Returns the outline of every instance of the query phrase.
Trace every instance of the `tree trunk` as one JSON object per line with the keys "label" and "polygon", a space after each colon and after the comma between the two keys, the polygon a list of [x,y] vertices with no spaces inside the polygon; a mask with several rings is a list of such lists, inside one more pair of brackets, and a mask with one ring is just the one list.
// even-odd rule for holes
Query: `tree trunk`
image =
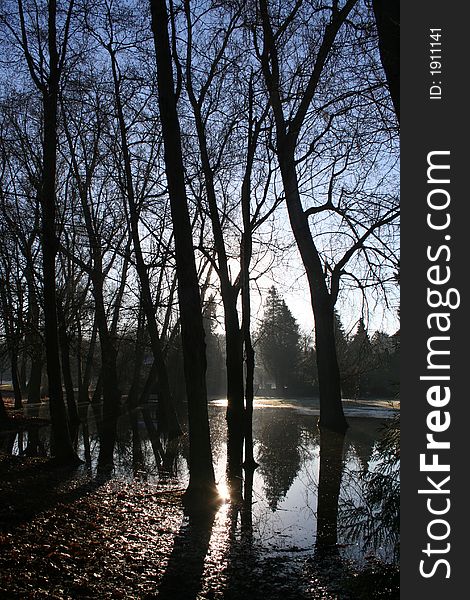
{"label": "tree trunk", "polygon": [[139,312],[138,324],[134,354],[134,365],[132,379],[127,398],[127,406],[132,410],[137,407],[138,395],[140,385],[140,381],[145,351],[143,336],[145,321],[142,309]]}
{"label": "tree trunk", "polygon": [[53,453],[60,460],[68,461],[77,459],[71,442],[62,390],[61,371],[59,353],[57,316],[56,310],[55,261],[58,244],[55,229],[55,180],[56,158],[56,122],[57,96],[52,92],[44,97],[44,153],[42,203],[42,229],[44,297],[45,342],[47,369],[49,403],[54,444]]}
{"label": "tree trunk", "polygon": [[249,181],[245,179],[242,191],[242,208],[244,228],[242,247],[241,274],[242,316],[242,326],[245,354],[245,364],[246,368],[245,379],[245,438],[244,442],[245,452],[244,463],[246,475],[248,470],[256,468],[257,464],[254,459],[253,446],[253,425],[254,382],[255,354],[251,337],[251,308],[250,285],[250,266],[252,251],[252,239],[250,205],[250,190]]}
{"label": "tree trunk", "polygon": [[22,409],[22,395],[19,375],[18,370],[18,359],[16,349],[12,349],[10,357],[11,371],[13,392],[14,396],[14,409]]}
{"label": "tree trunk", "polygon": [[227,397],[227,441],[228,475],[233,484],[237,478],[241,484],[242,478],[243,444],[245,427],[243,369],[243,340],[239,325],[236,307],[225,305],[226,347]]}
{"label": "tree trunk", "polygon": [[27,403],[39,403],[41,399],[41,384],[43,365],[43,350],[41,337],[39,333],[39,308],[34,289],[34,284],[32,278],[32,268],[28,268],[27,273],[27,278],[29,273],[28,285],[29,303],[29,312],[30,314],[29,325],[31,332],[29,336],[30,348],[31,365],[27,388]]}
{"label": "tree trunk", "polygon": [[135,266],[141,287],[141,304],[147,320],[147,325],[150,337],[151,345],[158,376],[157,380],[158,400],[160,407],[160,418],[163,425],[171,437],[178,437],[182,432],[171,395],[166,366],[163,355],[162,346],[158,329],[147,267],[144,260],[141,245],[139,231],[139,213],[135,199],[131,162],[127,138],[125,119],[121,101],[118,75],[115,55],[111,51],[111,61],[113,73],[116,105],[120,131],[125,175],[125,188],[129,211],[130,230],[133,244],[135,259]]}
{"label": "tree trunk", "polygon": [[254,350],[250,339],[245,338],[245,353],[246,373],[245,396],[245,451],[244,464],[246,469],[256,467],[257,464],[254,458],[253,445],[253,414],[254,392],[254,378],[255,356]]}
{"label": "tree trunk", "polygon": [[319,380],[321,425],[337,431],[346,431],[347,425],[342,408],[339,370],[334,339],[333,316],[334,305],[325,280],[320,256],[315,244],[309,227],[308,218],[303,209],[299,189],[295,158],[295,148],[308,108],[317,88],[320,77],[334,44],[337,34],[357,0],[348,0],[340,10],[337,4],[333,4],[332,19],[325,28],[324,33],[309,80],[296,113],[287,120],[284,115],[279,76],[279,60],[275,37],[270,20],[268,4],[266,0],[260,0],[260,14],[262,21],[264,40],[262,66],[276,125],[277,152],[290,223],[308,279],[315,324],[318,372]]}
{"label": "tree trunk", "polygon": [[114,343],[109,333],[103,295],[103,285],[101,272],[95,271],[92,277],[93,283],[93,294],[95,301],[95,316],[100,340],[101,358],[102,365],[99,380],[99,384],[102,390],[103,400],[102,418],[99,429],[100,435],[100,448],[98,460],[99,468],[104,471],[108,471],[112,468],[114,449],[116,438],[117,419],[120,411],[120,392],[118,385],[116,361],[117,355]]}
{"label": "tree trunk", "polygon": [[42,357],[33,354],[32,359],[29,381],[28,382],[28,395],[27,400],[28,404],[31,403],[39,403],[41,400],[41,387],[43,364]]}
{"label": "tree trunk", "polygon": [[244,423],[243,347],[243,339],[240,327],[237,306],[238,289],[231,283],[229,273],[228,260],[219,213],[215,188],[213,171],[210,162],[205,127],[200,104],[196,98],[190,81],[188,81],[188,92],[194,114],[209,209],[218,264],[218,273],[221,285],[220,289],[224,311],[227,385],[227,440],[228,476],[231,481],[241,480],[243,455]]}
{"label": "tree trunk", "polygon": [[279,161],[290,222],[306,273],[308,281],[315,324],[315,331],[320,401],[320,414],[321,426],[332,430],[344,432],[348,427],[343,410],[341,396],[340,374],[336,350],[334,331],[334,307],[326,283],[322,267],[321,260],[312,237],[307,218],[302,207],[298,186],[293,149],[285,150],[279,152]]}
{"label": "tree trunk", "polygon": [[148,402],[151,390],[156,380],[157,376],[157,368],[154,360],[151,366],[145,382],[142,390],[139,396],[138,401],[136,401],[136,405],[142,405]]}
{"label": "tree trunk", "polygon": [[[79,385],[79,403],[87,403],[90,401],[89,394],[89,389],[91,381],[94,354],[98,329],[97,326],[96,315],[93,322],[93,327],[85,362],[85,367],[83,372],[83,376],[80,380]],[[81,332],[80,334],[80,340],[81,338]]]}
{"label": "tree trunk", "polygon": [[165,0],[150,0],[152,23],[156,53],[160,116],[161,120],[165,152],[165,163],[175,240],[176,265],[186,388],[188,408],[190,455],[189,460],[190,479],[186,499],[205,503],[216,495],[215,477],[213,468],[208,417],[206,381],[206,350],[200,297],[189,214],[186,194],[179,122],[176,108],[170,46],[168,35],[168,16]]}
{"label": "tree trunk", "polygon": [[81,426],[83,447],[84,453],[84,459],[86,467],[90,472],[92,467],[91,455],[91,451],[89,431],[89,413],[90,405],[88,402],[85,404],[78,404],[78,409],[80,420]]}
{"label": "tree trunk", "polygon": [[0,296],[2,307],[6,345],[10,358],[11,373],[14,401],[14,409],[22,409],[22,395],[18,370],[18,346],[17,342],[18,332],[15,332],[15,327],[13,317],[13,308],[8,296],[9,285],[3,278],[0,282]]}
{"label": "tree trunk", "polygon": [[66,325],[64,313],[60,298],[58,301],[57,311],[58,321],[58,330],[59,342],[61,353],[62,374],[63,376],[68,414],[69,424],[72,440],[75,440],[78,433],[78,428],[80,420],[76,403],[72,376],[71,372],[70,355],[70,345]]}
{"label": "tree trunk", "polygon": [[400,120],[400,0],[372,0],[379,40],[379,48],[381,60],[385,73],[390,93],[397,117],[398,121]]}
{"label": "tree trunk", "polygon": [[150,413],[149,409],[147,407],[143,407],[141,410],[146,429],[150,440],[156,463],[159,469],[160,469],[163,459],[164,452],[159,433],[155,425]]}
{"label": "tree trunk", "polygon": [[27,360],[27,353],[24,347],[21,353],[21,359],[20,364],[18,370],[18,375],[21,397],[26,396],[27,388],[27,378],[26,374]]}
{"label": "tree trunk", "polygon": [[8,416],[4,403],[2,394],[0,389],[0,424],[5,424],[8,420]]}
{"label": "tree trunk", "polygon": [[40,309],[35,284],[34,260],[31,253],[32,241],[28,241],[25,245],[24,255],[26,260],[25,277],[27,282],[28,296],[28,332],[26,336],[26,346],[30,355],[31,364],[27,386],[27,403],[39,403],[41,400],[41,384],[43,364],[43,341],[40,334]]}
{"label": "tree trunk", "polygon": [[[33,424],[32,427],[27,430],[27,443],[25,451],[26,456],[39,456],[39,428]],[[28,407],[27,413],[29,417],[38,417],[40,408],[39,404],[34,404]]]}
{"label": "tree trunk", "polygon": [[103,392],[102,377],[102,370],[100,369],[98,376],[96,380],[95,387],[91,400],[91,404],[94,405],[98,404],[102,399]]}
{"label": "tree trunk", "polygon": [[129,416],[131,425],[132,437],[132,455],[133,477],[135,478],[142,478],[142,474],[145,473],[145,465],[144,454],[143,454],[136,411],[132,410]]}
{"label": "tree trunk", "polygon": [[44,122],[43,145],[43,167],[41,191],[42,242],[43,256],[43,279],[45,334],[45,341],[51,422],[53,441],[53,453],[58,460],[65,462],[76,462],[78,458],[71,441],[62,390],[58,337],[56,290],[56,256],[58,248],[55,219],[56,215],[56,173],[57,151],[57,117],[59,74],[59,60],[56,36],[56,0],[51,0],[48,4],[48,37],[50,69],[47,88],[43,92],[43,116]]}

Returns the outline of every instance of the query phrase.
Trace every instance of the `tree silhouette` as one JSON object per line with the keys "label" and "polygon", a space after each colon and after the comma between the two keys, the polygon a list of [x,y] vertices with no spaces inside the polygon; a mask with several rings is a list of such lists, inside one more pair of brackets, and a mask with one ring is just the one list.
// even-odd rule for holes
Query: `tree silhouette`
{"label": "tree silhouette", "polygon": [[258,333],[258,342],[259,352],[265,368],[276,384],[276,389],[282,394],[296,383],[297,371],[300,361],[300,341],[301,337],[297,323],[283,298],[278,293],[274,286],[269,289],[265,304],[264,315]]}
{"label": "tree silhouette", "polygon": [[350,341],[348,350],[349,364],[349,371],[347,380],[345,383],[345,394],[354,398],[361,397],[367,394],[369,389],[369,372],[374,369],[374,364],[371,343],[362,317],[359,321],[356,332]]}
{"label": "tree silhouette", "polygon": [[208,418],[206,378],[207,362],[200,293],[193,244],[192,233],[185,187],[184,172],[180,129],[172,68],[170,43],[167,26],[168,14],[165,0],[150,0],[152,30],[154,37],[156,56],[160,114],[165,151],[165,162],[174,233],[177,277],[186,388],[188,399],[189,433],[190,439],[190,479],[186,497],[198,501],[207,501],[216,494],[215,479],[213,467]]}
{"label": "tree silhouette", "polygon": [[269,507],[274,512],[277,508],[279,503],[285,498],[293,483],[301,466],[301,453],[300,448],[302,427],[299,418],[295,413],[285,414],[283,410],[274,409],[257,436],[259,444],[258,453],[259,471],[263,478],[265,492]]}
{"label": "tree silhouette", "polygon": [[[347,425],[341,402],[341,381],[334,335],[334,308],[345,279],[363,291],[373,282],[379,286],[384,282],[383,253],[373,242],[383,243],[385,237],[376,235],[379,229],[386,230],[398,218],[397,195],[382,194],[381,201],[377,204],[377,189],[365,183],[369,175],[358,176],[355,166],[364,165],[362,149],[371,147],[370,127],[362,127],[381,103],[376,102],[375,92],[383,87],[383,81],[371,81],[372,72],[367,37],[359,39],[354,21],[364,18],[362,5],[355,0],[332,2],[330,7],[317,3],[298,2],[285,8],[281,3],[259,0],[258,17],[251,26],[255,51],[261,63],[275,127],[272,144],[276,152],[290,225],[307,275],[315,324],[316,348],[320,399],[321,425],[337,431],[345,431]],[[371,103],[356,102],[353,97],[361,98],[368,93]],[[353,273],[362,261],[364,277]],[[330,178],[325,178],[325,159],[329,164]],[[298,31],[304,31],[309,43],[304,44]],[[355,62],[352,66],[344,52],[351,56],[352,47]],[[373,141],[381,146],[387,142],[379,136]],[[358,142],[367,131],[367,141]],[[337,133],[344,141],[338,144]],[[342,77],[348,70],[352,76]],[[323,185],[316,185],[317,181],[323,179]],[[391,258],[387,242],[386,254]],[[363,117],[356,118],[364,108]]]}

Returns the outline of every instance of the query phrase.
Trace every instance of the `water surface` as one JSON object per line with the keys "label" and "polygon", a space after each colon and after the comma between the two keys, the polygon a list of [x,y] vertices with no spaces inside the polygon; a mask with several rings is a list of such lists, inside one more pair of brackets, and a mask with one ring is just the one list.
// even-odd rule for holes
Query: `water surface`
{"label": "water surface", "polygon": [[[398,464],[386,464],[391,458],[381,450],[380,442],[395,413],[394,407],[388,402],[344,403],[350,427],[339,449],[324,441],[321,449],[318,427],[318,406],[314,401],[304,400],[260,398],[256,401],[253,420],[254,454],[259,466],[253,475],[250,533],[252,541],[273,555],[310,555],[321,537],[332,541],[343,557],[362,563],[371,557],[377,557],[388,562],[397,561],[397,530],[398,515],[381,519],[382,512],[394,510],[397,499],[386,497],[398,493]],[[184,488],[188,481],[188,436],[169,443],[156,431],[156,407],[151,405],[119,418],[114,471],[115,477],[127,480],[134,478],[144,480],[151,485]],[[225,400],[214,400],[209,406],[214,466],[220,493],[228,500],[228,491],[225,479],[226,457]],[[0,439],[1,448],[14,454],[48,454],[50,446],[50,432],[47,426],[38,430],[2,433]],[[85,463],[83,468],[96,473],[99,444],[97,425],[98,412],[91,406],[81,407],[83,423],[77,438],[78,453]],[[218,512],[213,528],[211,544],[224,537],[228,526],[236,537],[242,535],[242,512],[230,511],[228,501]],[[44,403],[35,412],[47,418],[48,408]],[[320,452],[322,457],[323,483],[319,486]],[[383,492],[383,498],[377,497],[377,479],[380,474],[379,484]],[[323,531],[317,531],[319,522]]]}

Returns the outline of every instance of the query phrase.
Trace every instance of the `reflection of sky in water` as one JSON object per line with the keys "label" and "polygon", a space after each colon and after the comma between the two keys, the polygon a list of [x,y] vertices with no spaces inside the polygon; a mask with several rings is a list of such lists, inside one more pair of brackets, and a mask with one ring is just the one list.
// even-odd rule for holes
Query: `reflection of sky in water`
{"label": "reflection of sky in water", "polygon": [[[253,479],[253,541],[273,552],[312,552],[315,543],[318,477],[319,469],[319,440],[316,426],[317,420],[316,409],[301,402],[262,399],[257,402],[253,421],[255,457],[259,464]],[[187,456],[188,452],[187,436],[182,439],[162,471],[161,460],[152,443],[142,415],[137,413],[137,429],[140,439],[141,455],[138,461],[128,416],[122,417],[119,424],[115,458],[115,477],[137,477],[155,485],[166,484],[183,488],[188,482]],[[375,466],[372,456],[374,447],[381,434],[384,413],[390,412],[390,408],[384,405],[374,410],[379,418],[370,418],[374,411],[371,407],[355,405],[354,410],[359,416],[350,418],[350,428],[345,436],[344,455],[344,471],[340,497],[361,499],[361,481],[358,474]],[[226,426],[224,401],[214,401],[210,406],[212,445],[215,472],[221,495],[227,498],[228,492],[225,480],[226,455],[225,438]],[[216,549],[225,540],[231,528],[239,536],[240,515],[234,514],[229,504],[225,503],[217,513],[212,533],[210,548]],[[94,470],[99,448],[98,434],[89,409],[90,453]],[[339,541],[346,556],[357,559],[362,556],[359,544],[346,543],[339,526]],[[12,454],[23,453],[29,441],[26,431],[13,442]],[[40,432],[41,446],[46,452],[50,443],[47,430],[43,428]],[[83,435],[79,441],[79,456],[84,456]],[[387,558],[388,550],[377,552],[383,558]],[[47,407],[41,406],[41,413],[47,417]],[[163,452],[168,449],[164,443],[160,448]]]}

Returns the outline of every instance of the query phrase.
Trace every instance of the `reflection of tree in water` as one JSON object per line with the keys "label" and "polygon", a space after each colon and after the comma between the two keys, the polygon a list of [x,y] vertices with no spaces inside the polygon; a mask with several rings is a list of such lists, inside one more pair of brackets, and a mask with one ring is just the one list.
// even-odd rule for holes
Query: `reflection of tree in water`
{"label": "reflection of tree in water", "polygon": [[[40,431],[38,426],[33,424],[34,425],[27,429],[27,444],[25,450],[25,455],[30,457],[41,456],[45,456],[45,450],[40,437]],[[28,416],[35,417],[39,417],[39,412],[40,406],[37,402],[28,406]]]}
{"label": "reflection of tree in water", "polygon": [[[391,511],[397,518],[398,512],[399,488],[390,494],[383,477],[389,478],[388,483],[397,483],[398,441],[398,428],[390,428],[373,453],[371,461],[376,466],[373,471],[368,471],[369,463],[364,461],[370,443],[363,437],[359,436],[359,443],[354,444],[355,432],[351,431],[345,440],[343,435],[322,429],[320,436],[320,455],[317,515],[317,534],[314,558],[307,563],[308,578],[320,589],[331,590],[335,597],[348,599],[399,598],[399,570],[397,565],[384,563],[379,557],[361,566],[340,551],[339,539],[350,543],[364,551],[372,548],[377,551],[381,543],[390,541],[390,536],[395,535],[398,542],[398,524],[377,517],[377,510]],[[372,535],[374,527],[376,536]],[[372,433],[375,428],[369,428]]]}
{"label": "reflection of tree in water", "polygon": [[226,410],[225,406],[221,406],[211,405],[209,408],[211,443],[212,447],[212,454],[214,463],[215,465],[226,452],[225,441],[226,443]]}
{"label": "reflection of tree in water", "polygon": [[277,508],[278,503],[285,497],[296,477],[301,465],[301,456],[300,445],[302,428],[299,420],[294,413],[286,410],[274,410],[270,412],[270,417],[260,429],[257,436],[258,444],[257,462],[259,463],[259,469],[264,481],[264,490],[270,509],[274,512]]}
{"label": "reflection of tree in water", "polygon": [[392,550],[395,559],[398,559],[399,545],[399,509],[400,495],[399,462],[400,458],[399,447],[399,419],[397,418],[385,426],[382,437],[377,444],[372,455],[372,466],[360,474],[346,471],[345,476],[346,484],[345,489],[346,493],[340,502],[340,515],[339,520],[343,536],[349,541],[362,544],[364,551],[369,548],[376,550],[383,547]]}
{"label": "reflection of tree in water", "polygon": [[343,467],[344,434],[331,431],[323,428],[320,433],[320,458],[318,488],[317,523],[316,553],[326,553],[337,552],[337,541],[338,507]]}
{"label": "reflection of tree in water", "polygon": [[355,455],[359,461],[362,469],[366,471],[372,456],[375,444],[380,436],[380,425],[376,425],[375,420],[358,418],[353,418],[349,420],[351,426],[346,435],[346,452],[351,458]]}
{"label": "reflection of tree in water", "polygon": [[[146,440],[150,441],[154,460],[160,479],[174,478],[178,476],[178,459],[181,452],[182,440],[178,437],[172,437],[165,430],[159,429],[158,422],[149,407],[143,406],[140,411],[145,428],[141,430],[136,428],[135,433],[135,437],[139,439],[141,444],[145,444]],[[144,468],[147,468],[145,464],[145,456],[143,452],[142,458]]]}

